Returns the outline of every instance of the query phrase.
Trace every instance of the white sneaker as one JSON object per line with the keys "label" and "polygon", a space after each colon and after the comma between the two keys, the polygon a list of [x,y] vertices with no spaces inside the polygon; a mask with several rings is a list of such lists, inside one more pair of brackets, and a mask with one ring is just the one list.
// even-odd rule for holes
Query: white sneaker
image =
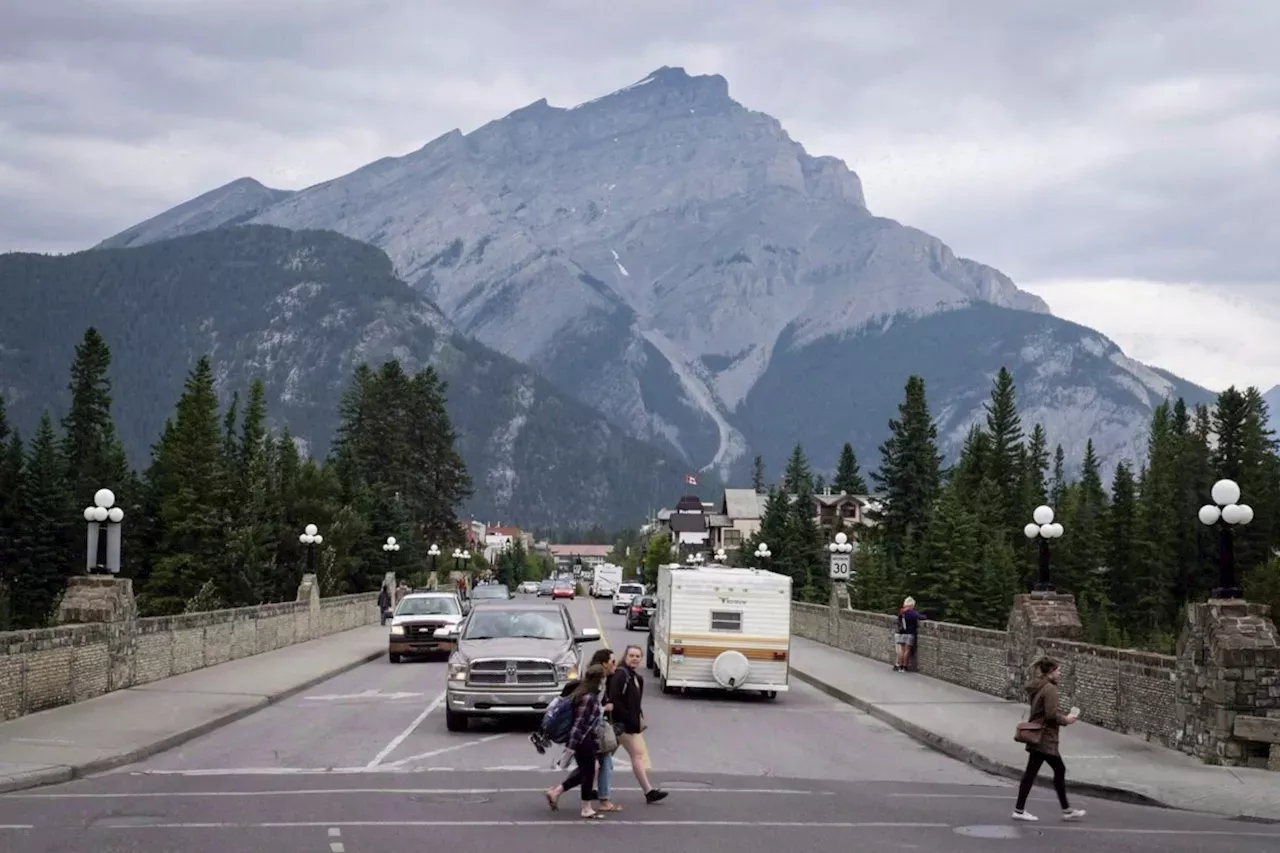
{"label": "white sneaker", "polygon": [[1086,815],[1086,811],[1082,809],[1073,809],[1062,812],[1062,821],[1076,821],[1081,819]]}
{"label": "white sneaker", "polygon": [[1015,820],[1030,822],[1034,822],[1039,821],[1037,817],[1030,813],[1025,811],[1015,811],[1012,814],[1012,819]]}

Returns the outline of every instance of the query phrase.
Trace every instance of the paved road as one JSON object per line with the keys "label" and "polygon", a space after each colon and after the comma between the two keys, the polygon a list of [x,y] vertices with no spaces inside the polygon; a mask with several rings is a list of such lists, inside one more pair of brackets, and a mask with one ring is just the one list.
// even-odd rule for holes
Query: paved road
{"label": "paved road", "polygon": [[[435,848],[557,850],[570,840],[543,828],[578,824],[572,796],[558,814],[549,813],[538,792],[554,779],[548,760],[532,751],[526,729],[488,725],[460,735],[447,733],[439,706],[444,676],[442,662],[390,664],[383,659],[338,677],[310,691],[143,763],[72,784],[0,797],[0,849],[17,853],[129,850],[248,851],[359,853],[420,846],[427,836]],[[1089,813],[1087,824],[1058,824],[1051,795],[1038,789],[1031,804],[1044,820],[1033,826],[1009,824],[1011,792],[1007,783],[955,762],[801,684],[772,702],[663,694],[651,688],[645,698],[656,779],[674,793],[661,806],[645,807],[626,769],[615,771],[616,798],[628,809],[589,831],[626,834],[631,844],[641,823],[646,841],[673,851],[771,851],[787,845],[836,845],[877,851],[942,847],[958,851],[987,851],[1002,839],[1036,851],[1064,851],[1102,842],[1108,851],[1269,851],[1280,849],[1280,828],[1079,798]],[[570,607],[580,626],[601,624],[613,649],[644,638],[624,631],[621,619],[579,600]]]}

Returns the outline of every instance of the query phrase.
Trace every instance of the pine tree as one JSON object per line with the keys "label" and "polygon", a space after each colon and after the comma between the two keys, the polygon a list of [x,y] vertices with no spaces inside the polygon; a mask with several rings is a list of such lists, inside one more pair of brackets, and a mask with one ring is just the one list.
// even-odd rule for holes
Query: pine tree
{"label": "pine tree", "polygon": [[44,627],[50,623],[56,603],[75,565],[69,560],[80,514],[72,498],[64,460],[50,414],[46,409],[33,436],[25,459],[17,528],[17,549],[19,556],[16,581],[9,595],[14,623],[27,628]]}
{"label": "pine tree", "polygon": [[783,484],[783,489],[791,495],[797,494],[802,488],[809,493],[814,492],[814,480],[812,470],[801,446],[796,443],[784,469]]}
{"label": "pine tree", "polygon": [[949,487],[942,490],[921,545],[921,553],[909,570],[909,592],[916,598],[921,610],[932,618],[972,624],[981,606],[974,570],[979,556],[979,524],[955,487]]}
{"label": "pine tree", "polygon": [[1132,471],[1128,463],[1123,460],[1117,464],[1113,478],[1109,516],[1103,533],[1106,544],[1106,598],[1119,612],[1133,612],[1137,604],[1139,592],[1135,579],[1136,569],[1136,551],[1133,535],[1138,520],[1137,490]]}
{"label": "pine tree", "polygon": [[129,472],[123,449],[117,438],[111,414],[112,397],[109,370],[111,359],[109,348],[97,330],[91,327],[85,333],[81,343],[77,345],[70,371],[70,407],[62,421],[63,435],[61,447],[73,501],[88,506],[98,489],[109,488],[120,497],[124,497],[129,485]]}
{"label": "pine tree", "polygon": [[18,523],[21,513],[22,490],[24,469],[24,452],[20,435],[9,426],[4,398],[0,394],[0,631],[12,630],[14,626],[14,617],[11,592],[18,580],[18,570],[19,564]]}
{"label": "pine tree", "polygon": [[1049,506],[1056,510],[1064,505],[1066,492],[1069,484],[1067,480],[1065,469],[1065,453],[1062,445],[1058,444],[1055,449],[1051,481],[1049,491]]}
{"label": "pine tree", "polygon": [[993,497],[998,510],[997,521],[1008,533],[1010,540],[1022,526],[1025,509],[1021,506],[1023,467],[1023,432],[1016,404],[1016,392],[1012,374],[1002,366],[993,384],[989,402],[984,407],[986,414],[986,431],[989,436],[990,449],[985,474],[995,486]]}
{"label": "pine tree", "polygon": [[1022,492],[1021,504],[1023,508],[1034,508],[1045,503],[1049,498],[1046,476],[1049,469],[1048,440],[1042,425],[1037,423],[1033,428],[1023,457]]}
{"label": "pine tree", "polygon": [[846,442],[842,448],[832,486],[834,493],[845,493],[851,495],[866,495],[869,491],[866,483],[861,473],[859,463],[851,443]]}
{"label": "pine tree", "polygon": [[210,359],[202,356],[188,376],[170,428],[156,449],[153,487],[156,491],[158,524],[160,529],[156,560],[147,589],[149,609],[156,614],[181,612],[208,581],[220,582],[218,569],[226,564],[223,538],[227,522],[224,504],[225,470],[218,404]]}
{"label": "pine tree", "polygon": [[767,492],[764,461],[762,455],[756,455],[753,460],[752,467],[752,486],[757,494],[766,494]]}
{"label": "pine tree", "polygon": [[937,447],[937,430],[928,409],[923,378],[913,376],[908,379],[904,400],[899,407],[899,416],[889,422],[890,437],[881,445],[881,466],[872,476],[885,503],[878,520],[889,560],[902,565],[910,542],[927,529],[933,504],[941,487],[941,456]]}

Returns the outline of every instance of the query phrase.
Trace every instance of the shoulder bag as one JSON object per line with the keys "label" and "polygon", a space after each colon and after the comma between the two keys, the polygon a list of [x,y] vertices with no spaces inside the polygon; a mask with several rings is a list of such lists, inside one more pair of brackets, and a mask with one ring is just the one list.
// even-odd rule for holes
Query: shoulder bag
{"label": "shoulder bag", "polygon": [[[1016,724],[1013,741],[1030,746],[1039,746],[1042,740],[1045,726],[1043,722],[1022,721]],[[1037,693],[1030,703],[1032,707],[1041,694]],[[1029,708],[1028,716],[1032,713]]]}

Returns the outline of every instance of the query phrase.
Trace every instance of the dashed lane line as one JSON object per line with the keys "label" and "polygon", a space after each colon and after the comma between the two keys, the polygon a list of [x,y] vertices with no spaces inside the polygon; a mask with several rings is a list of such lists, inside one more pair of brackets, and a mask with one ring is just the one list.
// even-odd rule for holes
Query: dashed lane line
{"label": "dashed lane line", "polygon": [[331,826],[328,830],[328,835],[330,839],[336,839],[330,841],[329,846],[331,853],[345,853],[345,848],[344,843],[340,840],[336,840],[341,838],[341,828]]}

